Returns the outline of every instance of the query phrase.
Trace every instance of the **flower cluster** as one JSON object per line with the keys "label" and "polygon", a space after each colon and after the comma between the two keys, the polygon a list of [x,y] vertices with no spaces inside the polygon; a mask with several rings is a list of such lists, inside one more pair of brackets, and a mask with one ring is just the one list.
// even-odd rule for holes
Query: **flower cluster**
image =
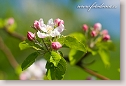
{"label": "flower cluster", "polygon": [[[44,40],[44,38],[46,38],[50,39],[60,37],[61,33],[62,31],[63,33],[64,27],[64,21],[58,18],[53,21],[52,17],[50,20],[49,18],[49,20],[46,25],[41,17],[39,20],[40,21],[35,20],[32,27],[38,32],[34,33],[33,33],[29,31],[28,30],[27,36],[28,40],[36,42],[37,38],[41,38],[40,39]],[[49,48],[51,46],[52,49],[57,50],[63,46],[58,42],[56,40],[56,42],[52,40],[49,41],[52,43],[49,47],[48,45]],[[36,36],[37,34],[37,37]]]}
{"label": "flower cluster", "polygon": [[[110,40],[110,35],[109,35],[107,30],[105,29],[106,30],[102,30],[102,26],[101,23],[95,23],[94,26],[89,28],[87,24],[83,24],[82,28],[85,33],[85,37],[86,36],[88,40],[87,44],[88,42],[90,47],[94,47],[95,43],[96,41],[97,43],[97,39],[99,39],[100,37],[101,41],[106,41]],[[89,40],[90,40],[90,41],[89,42]]]}
{"label": "flower cluster", "polygon": [[56,19],[53,23],[53,19],[50,19],[47,24],[48,25],[45,25],[43,19],[38,20],[40,21],[35,20],[33,27],[37,30],[38,30],[37,34],[39,38],[44,38],[49,36],[54,37],[61,35],[60,34],[64,29],[64,21],[58,18],[59,19]]}
{"label": "flower cluster", "polygon": [[92,29],[91,27],[90,30],[89,29],[89,27],[85,24],[82,26],[83,30],[87,33],[89,31],[90,31],[89,34],[90,32],[91,37],[96,37],[100,35],[101,37],[102,35],[102,39],[106,41],[109,40],[110,40],[110,35],[109,35],[107,30],[102,30],[101,32],[102,26],[100,23],[95,23]]}

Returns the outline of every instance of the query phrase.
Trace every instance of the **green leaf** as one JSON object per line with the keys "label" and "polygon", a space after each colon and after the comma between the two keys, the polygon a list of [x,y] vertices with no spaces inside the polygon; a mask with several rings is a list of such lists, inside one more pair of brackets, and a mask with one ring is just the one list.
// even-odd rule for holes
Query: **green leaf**
{"label": "green leaf", "polygon": [[55,72],[55,68],[53,64],[54,63],[47,62],[46,65],[47,70],[46,75],[49,80],[55,80],[56,79],[55,76],[56,76]]}
{"label": "green leaf", "polygon": [[87,47],[88,52],[91,52],[92,55],[96,55],[97,53],[98,52],[91,49],[92,48]]}
{"label": "green leaf", "polygon": [[115,46],[112,41],[109,41],[105,42],[101,42],[96,44],[97,47],[110,50],[113,51],[117,50],[116,49]]}
{"label": "green leaf", "polygon": [[53,51],[50,52],[47,52],[44,57],[45,57],[45,59],[49,62],[53,63],[56,68],[61,58],[60,54]]}
{"label": "green leaf", "polygon": [[46,52],[48,53],[45,53],[44,57],[49,63],[50,61],[51,53],[50,52]]}
{"label": "green leaf", "polygon": [[20,50],[22,50],[32,47],[25,41],[21,42],[20,41],[19,46]]}
{"label": "green leaf", "polygon": [[84,55],[84,52],[73,49],[71,49],[69,53],[69,57],[70,63],[71,65],[75,65]]}
{"label": "green leaf", "polygon": [[46,75],[49,80],[59,80],[63,79],[64,75],[66,71],[66,62],[63,57],[62,57],[59,62],[56,68],[53,63],[49,62],[47,62],[46,66],[47,70]]}
{"label": "green leaf", "polygon": [[81,42],[85,42],[86,40],[86,39],[85,35],[79,32],[76,32],[69,35],[74,37]]}
{"label": "green leaf", "polygon": [[24,61],[21,66],[22,70],[22,71],[26,69],[34,63],[38,55],[38,52],[33,52],[35,53],[30,54]]}
{"label": "green leaf", "polygon": [[65,36],[63,36],[59,38],[58,41],[59,43],[60,41],[60,44],[64,45],[65,40]]}
{"label": "green leaf", "polygon": [[57,52],[62,56],[60,57],[64,57],[63,53],[60,51]]}
{"label": "green leaf", "polygon": [[85,52],[87,52],[85,45],[79,41],[74,37],[70,36],[66,36],[64,40],[64,44],[68,47],[72,49],[79,50]]}
{"label": "green leaf", "polygon": [[110,66],[109,57],[109,52],[107,50],[103,49],[99,49],[99,51],[98,52],[102,60],[105,65],[105,67],[109,67]]}
{"label": "green leaf", "polygon": [[[20,50],[23,50],[28,48],[32,48],[36,50],[41,50],[43,48],[39,49],[41,48],[37,45],[33,44],[29,42],[23,41],[24,42],[20,42],[19,45]],[[34,46],[33,47],[33,45],[34,45]],[[38,47],[39,47],[39,48],[38,49]]]}
{"label": "green leaf", "polygon": [[53,51],[51,53],[50,62],[52,62],[53,63],[56,68],[61,58],[60,54],[57,53]]}

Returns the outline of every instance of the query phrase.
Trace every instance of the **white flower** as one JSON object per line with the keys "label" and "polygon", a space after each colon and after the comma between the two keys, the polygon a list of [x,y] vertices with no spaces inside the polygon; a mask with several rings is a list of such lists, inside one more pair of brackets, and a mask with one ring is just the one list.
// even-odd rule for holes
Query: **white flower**
{"label": "white flower", "polygon": [[[43,19],[40,19],[39,22],[39,27],[42,32],[38,31],[37,34],[39,38],[44,38],[48,36],[55,37],[60,35],[60,34],[64,29],[64,25],[63,24],[65,23],[62,23],[58,26],[54,23],[52,18],[50,19],[49,20],[47,24],[48,25],[45,25]],[[62,21],[63,21],[63,20],[62,19]]]}
{"label": "white flower", "polygon": [[43,20],[42,17],[39,21],[39,27],[43,32],[47,32],[46,25],[45,25]]}
{"label": "white flower", "polygon": [[55,30],[51,32],[50,35],[51,37],[55,37],[60,35],[60,33],[57,29],[53,29]]}
{"label": "white flower", "polygon": [[52,18],[48,21],[47,25],[49,25],[53,27],[54,27],[54,23]]}
{"label": "white flower", "polygon": [[39,30],[37,33],[37,34],[39,38],[44,38],[50,35],[43,33],[42,34]]}
{"label": "white flower", "polygon": [[37,61],[34,63],[27,69],[21,73],[19,77],[21,81],[22,80],[43,80],[44,76],[45,76],[46,72],[47,71],[45,67],[46,63],[46,60],[42,59],[38,61]]}
{"label": "white flower", "polygon": [[62,24],[56,28],[54,28],[58,30],[57,31],[61,33],[64,29],[64,25]]}

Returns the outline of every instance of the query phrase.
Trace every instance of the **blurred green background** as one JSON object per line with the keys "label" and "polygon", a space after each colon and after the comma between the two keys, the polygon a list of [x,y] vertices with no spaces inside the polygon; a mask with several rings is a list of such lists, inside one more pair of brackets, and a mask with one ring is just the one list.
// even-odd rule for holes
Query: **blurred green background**
{"label": "blurred green background", "polygon": [[[10,17],[14,18],[17,24],[17,27],[15,31],[23,35],[24,36],[26,36],[28,30],[29,31],[35,31],[29,26],[32,26],[34,21],[34,20],[38,20],[42,17],[44,19],[45,23],[51,18],[55,19],[58,18],[63,19],[65,23],[65,28],[66,30],[61,34],[66,35],[67,35],[73,32],[82,32],[82,25],[85,23],[91,26],[95,23],[99,22],[102,24],[103,28],[108,30],[111,37],[116,47],[116,51],[115,52],[111,52],[110,62],[111,64],[110,68],[105,68],[105,67],[101,59],[98,55],[94,57],[89,57],[91,58],[84,61],[89,62],[94,59],[96,59],[95,63],[91,64],[93,65],[88,65],[87,67],[105,76],[113,80],[119,80],[120,78],[120,73],[118,70],[120,67],[120,7],[119,0],[110,0],[112,1],[106,0],[0,0],[0,18],[5,19]],[[0,29],[0,35],[4,41],[5,43],[11,51],[18,63],[21,64],[23,61],[33,50],[29,49],[21,51],[18,46],[21,41],[7,34],[4,30]],[[0,49],[0,79],[3,80],[18,80],[19,78],[12,66],[10,64],[4,53]],[[69,80],[83,80],[90,76],[92,76],[78,67],[74,66],[70,66],[68,63],[68,67],[64,79]],[[86,9],[77,9],[77,5],[82,5],[84,4],[89,5],[93,3],[93,2],[109,4],[113,4],[117,6],[117,8],[115,9],[93,9],[89,12],[88,13]],[[65,55],[68,55],[68,49],[62,49]]]}

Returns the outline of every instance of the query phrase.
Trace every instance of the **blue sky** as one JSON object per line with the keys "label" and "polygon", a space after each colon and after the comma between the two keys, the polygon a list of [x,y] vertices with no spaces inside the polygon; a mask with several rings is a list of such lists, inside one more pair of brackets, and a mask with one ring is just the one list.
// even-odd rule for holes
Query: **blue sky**
{"label": "blue sky", "polygon": [[[86,21],[92,21],[92,23],[100,22],[102,24],[103,28],[109,30],[110,34],[112,34],[114,36],[120,37],[120,1],[118,0],[78,0],[80,1],[74,4],[70,3],[70,0],[53,0],[51,1],[53,2],[55,1],[55,4],[59,6],[65,5],[67,8],[73,10],[75,14],[76,17],[77,15],[77,18],[82,19],[84,19]],[[93,9],[90,11],[88,13],[86,9],[78,9],[76,8],[78,4],[79,5],[91,5],[93,3],[95,2],[99,3],[97,4],[105,3],[105,5],[114,5],[118,7],[115,9]],[[19,9],[17,10],[20,11],[22,10],[19,10],[20,9],[22,5],[21,6],[21,2],[25,3],[27,1],[23,0],[13,0],[13,2],[9,0],[2,0],[4,1],[0,1],[2,6],[3,5],[6,3],[10,3],[11,5],[11,7],[12,5],[14,9]],[[49,3],[51,0],[42,0],[45,2]],[[36,0],[36,2],[41,2],[41,0]],[[34,0],[30,0],[28,1],[35,2]],[[28,4],[26,5],[31,5],[29,4]]]}
{"label": "blue sky", "polygon": [[76,4],[77,5],[90,5],[95,2],[99,3],[97,4],[105,3],[105,5],[113,5],[118,7],[115,9],[93,9],[89,11],[91,12],[87,12],[87,10],[85,9],[75,9],[75,11],[78,16],[86,18],[85,20],[93,20],[94,23],[99,22],[102,24],[103,28],[109,30],[110,34],[114,35],[115,36],[120,37],[120,1],[118,0],[80,0],[82,1]]}

